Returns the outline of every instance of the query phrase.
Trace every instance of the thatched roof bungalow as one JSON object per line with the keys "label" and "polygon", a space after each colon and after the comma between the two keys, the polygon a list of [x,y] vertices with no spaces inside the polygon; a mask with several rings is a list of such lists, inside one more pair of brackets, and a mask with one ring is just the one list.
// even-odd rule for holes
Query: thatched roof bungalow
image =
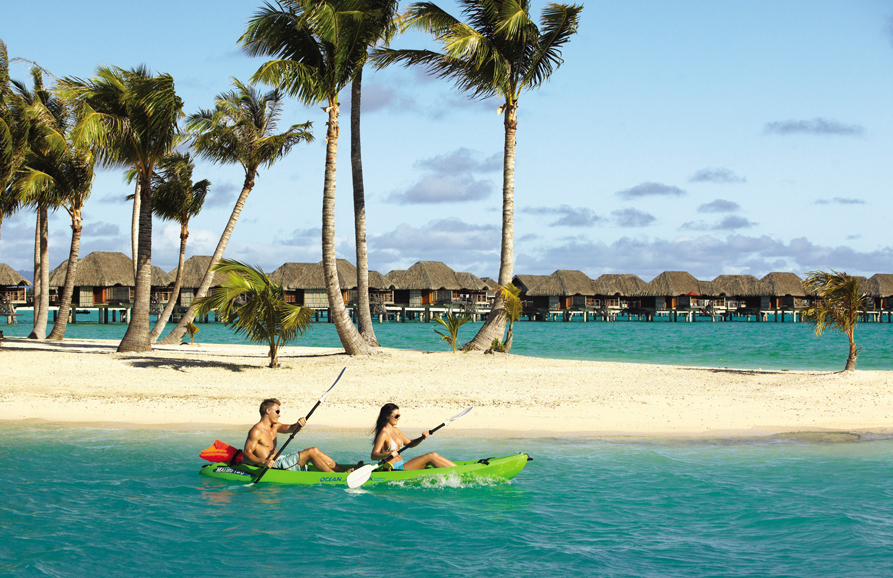
{"label": "thatched roof bungalow", "polygon": [[641,307],[648,309],[662,310],[669,309],[698,309],[707,307],[711,303],[711,298],[716,298],[721,291],[711,282],[698,280],[688,272],[676,271],[667,271],[660,274],[645,286],[638,294],[641,298]]}
{"label": "thatched roof bungalow", "polygon": [[[188,308],[192,303],[211,262],[212,256],[205,256],[195,255],[185,260],[183,268],[181,287],[180,293],[178,297],[178,305],[183,308]],[[172,284],[175,282],[177,271],[176,267],[168,273]],[[215,286],[216,277],[212,277],[211,287]]]}
{"label": "thatched roof bungalow", "polygon": [[[442,262],[432,261],[420,261],[405,270],[395,270],[388,273],[387,277],[395,287],[394,298],[395,303],[414,307],[438,304],[446,304],[463,301],[463,295],[468,296],[473,293],[486,295],[486,283],[470,273],[463,274],[461,280],[455,271]],[[474,287],[465,287],[469,283]]]}
{"label": "thatched roof bungalow", "polygon": [[630,298],[637,295],[646,288],[647,283],[635,274],[604,274],[592,281],[593,307],[605,307],[617,309],[622,308],[624,301],[629,302]]}
{"label": "thatched roof bungalow", "polygon": [[[125,254],[118,252],[103,252],[97,251],[89,254],[78,261],[72,301],[72,306],[89,307],[100,305],[118,305],[132,302],[135,285],[132,260]],[[159,267],[152,266],[152,300],[165,300],[165,291],[169,297],[170,290],[169,286],[173,281],[171,277]],[[49,273],[49,286],[51,290],[56,289],[54,297],[65,284],[68,263],[67,259]]]}
{"label": "thatched roof bungalow", "polygon": [[31,283],[11,267],[0,262],[0,302],[18,304],[22,304],[26,303],[26,287],[31,285]]}
{"label": "thatched roof bungalow", "polygon": [[761,301],[764,292],[763,287],[759,279],[752,275],[738,274],[740,275],[721,275],[712,280],[718,292],[717,296],[725,298],[725,308],[738,310],[749,309],[758,310],[761,306]]}
{"label": "thatched roof bungalow", "polygon": [[547,276],[517,275],[513,278],[513,283],[521,288],[521,299],[526,301],[528,307],[540,309],[567,309],[593,307],[593,280],[581,271],[575,270],[558,270]]}
{"label": "thatched roof bungalow", "polygon": [[806,308],[815,301],[815,296],[808,294],[803,284],[803,279],[792,272],[771,272],[760,280],[762,295],[762,301],[761,305],[763,309],[777,309]]}

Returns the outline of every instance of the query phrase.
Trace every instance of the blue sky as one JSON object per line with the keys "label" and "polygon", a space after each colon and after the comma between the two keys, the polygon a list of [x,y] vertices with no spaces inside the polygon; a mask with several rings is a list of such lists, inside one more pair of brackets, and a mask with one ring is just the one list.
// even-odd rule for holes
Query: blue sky
{"label": "blue sky", "polygon": [[[520,99],[516,174],[515,273],[547,274],[557,269],[580,269],[594,278],[605,272],[636,273],[647,281],[664,270],[688,270],[703,280],[730,273],[796,272],[832,268],[860,275],[893,271],[887,221],[893,202],[893,3],[889,2],[586,2],[579,32],[563,50],[565,62],[545,87]],[[364,76],[363,139],[370,267],[384,273],[423,260],[442,260],[455,269],[496,277],[499,256],[503,127],[496,100],[470,101],[445,81],[432,79],[415,69],[367,70]],[[100,63],[128,68],[141,64],[173,76],[187,113],[212,106],[215,95],[229,88],[229,77],[247,80],[263,61],[243,56],[236,42],[258,4],[243,1],[171,2],[164,0],[145,5],[117,2],[51,2],[5,6],[0,33],[12,56],[34,60],[57,76],[89,77]],[[286,261],[319,261],[325,113],[288,101],[283,123],[313,121],[316,143],[297,147],[288,158],[259,176],[226,254],[271,271]],[[129,251],[130,209],[121,171],[102,171],[87,206],[81,256],[95,250]],[[187,254],[211,254],[229,215],[243,177],[239,169],[199,163],[194,176],[212,181],[212,195],[201,215],[193,219]],[[349,147],[349,89],[342,96],[336,235],[339,256],[354,260]],[[26,211],[2,223],[0,261],[29,272],[33,253],[33,213]],[[171,271],[177,264],[178,227],[156,220],[152,263]],[[65,213],[50,220],[51,267],[66,259],[70,234]],[[396,47],[433,46],[427,37],[411,32],[396,40]],[[20,63],[11,67],[14,78],[27,79],[28,66]],[[441,5],[457,15],[454,3]]]}

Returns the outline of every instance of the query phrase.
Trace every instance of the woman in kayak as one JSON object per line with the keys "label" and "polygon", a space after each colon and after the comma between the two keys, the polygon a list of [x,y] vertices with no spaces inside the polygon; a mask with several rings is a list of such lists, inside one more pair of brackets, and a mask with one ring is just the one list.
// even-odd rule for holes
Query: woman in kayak
{"label": "woman in kayak", "polygon": [[434,452],[428,453],[405,462],[399,451],[401,447],[415,447],[431,434],[427,431],[422,432],[422,437],[414,441],[408,438],[396,427],[401,416],[399,407],[392,403],[387,403],[381,409],[374,430],[374,443],[371,455],[372,459],[378,460],[387,459],[394,470],[416,470],[423,469],[430,464],[435,468],[450,467],[456,467],[455,463]]}

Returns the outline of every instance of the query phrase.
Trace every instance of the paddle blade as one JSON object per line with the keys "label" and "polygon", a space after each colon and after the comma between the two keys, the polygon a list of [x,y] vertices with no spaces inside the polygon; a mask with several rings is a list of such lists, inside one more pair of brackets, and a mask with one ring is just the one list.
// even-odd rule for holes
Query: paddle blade
{"label": "paddle blade", "polygon": [[373,471],[378,467],[378,464],[368,464],[357,469],[348,475],[347,480],[347,486],[352,489],[359,487],[368,481],[371,476]]}
{"label": "paddle blade", "polygon": [[450,422],[460,418],[464,416],[470,412],[473,408],[475,406],[471,406],[449,419],[444,422],[445,424],[449,424]]}

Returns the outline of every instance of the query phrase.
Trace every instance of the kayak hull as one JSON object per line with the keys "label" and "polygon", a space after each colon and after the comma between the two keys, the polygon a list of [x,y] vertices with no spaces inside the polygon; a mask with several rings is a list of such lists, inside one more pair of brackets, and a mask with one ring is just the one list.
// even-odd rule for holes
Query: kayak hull
{"label": "kayak hull", "polygon": [[[529,459],[526,452],[509,456],[458,462],[456,467],[444,468],[429,468],[418,470],[402,471],[398,470],[373,472],[367,484],[387,482],[423,482],[427,480],[435,481],[438,477],[463,481],[482,480],[486,479],[500,481],[510,480],[521,472]],[[346,486],[347,472],[334,473],[315,471],[297,471],[269,469],[259,483],[271,483],[301,485],[312,485],[325,484]],[[253,482],[262,468],[245,464],[229,464],[220,462],[202,466],[199,474],[213,478],[248,483]]]}

